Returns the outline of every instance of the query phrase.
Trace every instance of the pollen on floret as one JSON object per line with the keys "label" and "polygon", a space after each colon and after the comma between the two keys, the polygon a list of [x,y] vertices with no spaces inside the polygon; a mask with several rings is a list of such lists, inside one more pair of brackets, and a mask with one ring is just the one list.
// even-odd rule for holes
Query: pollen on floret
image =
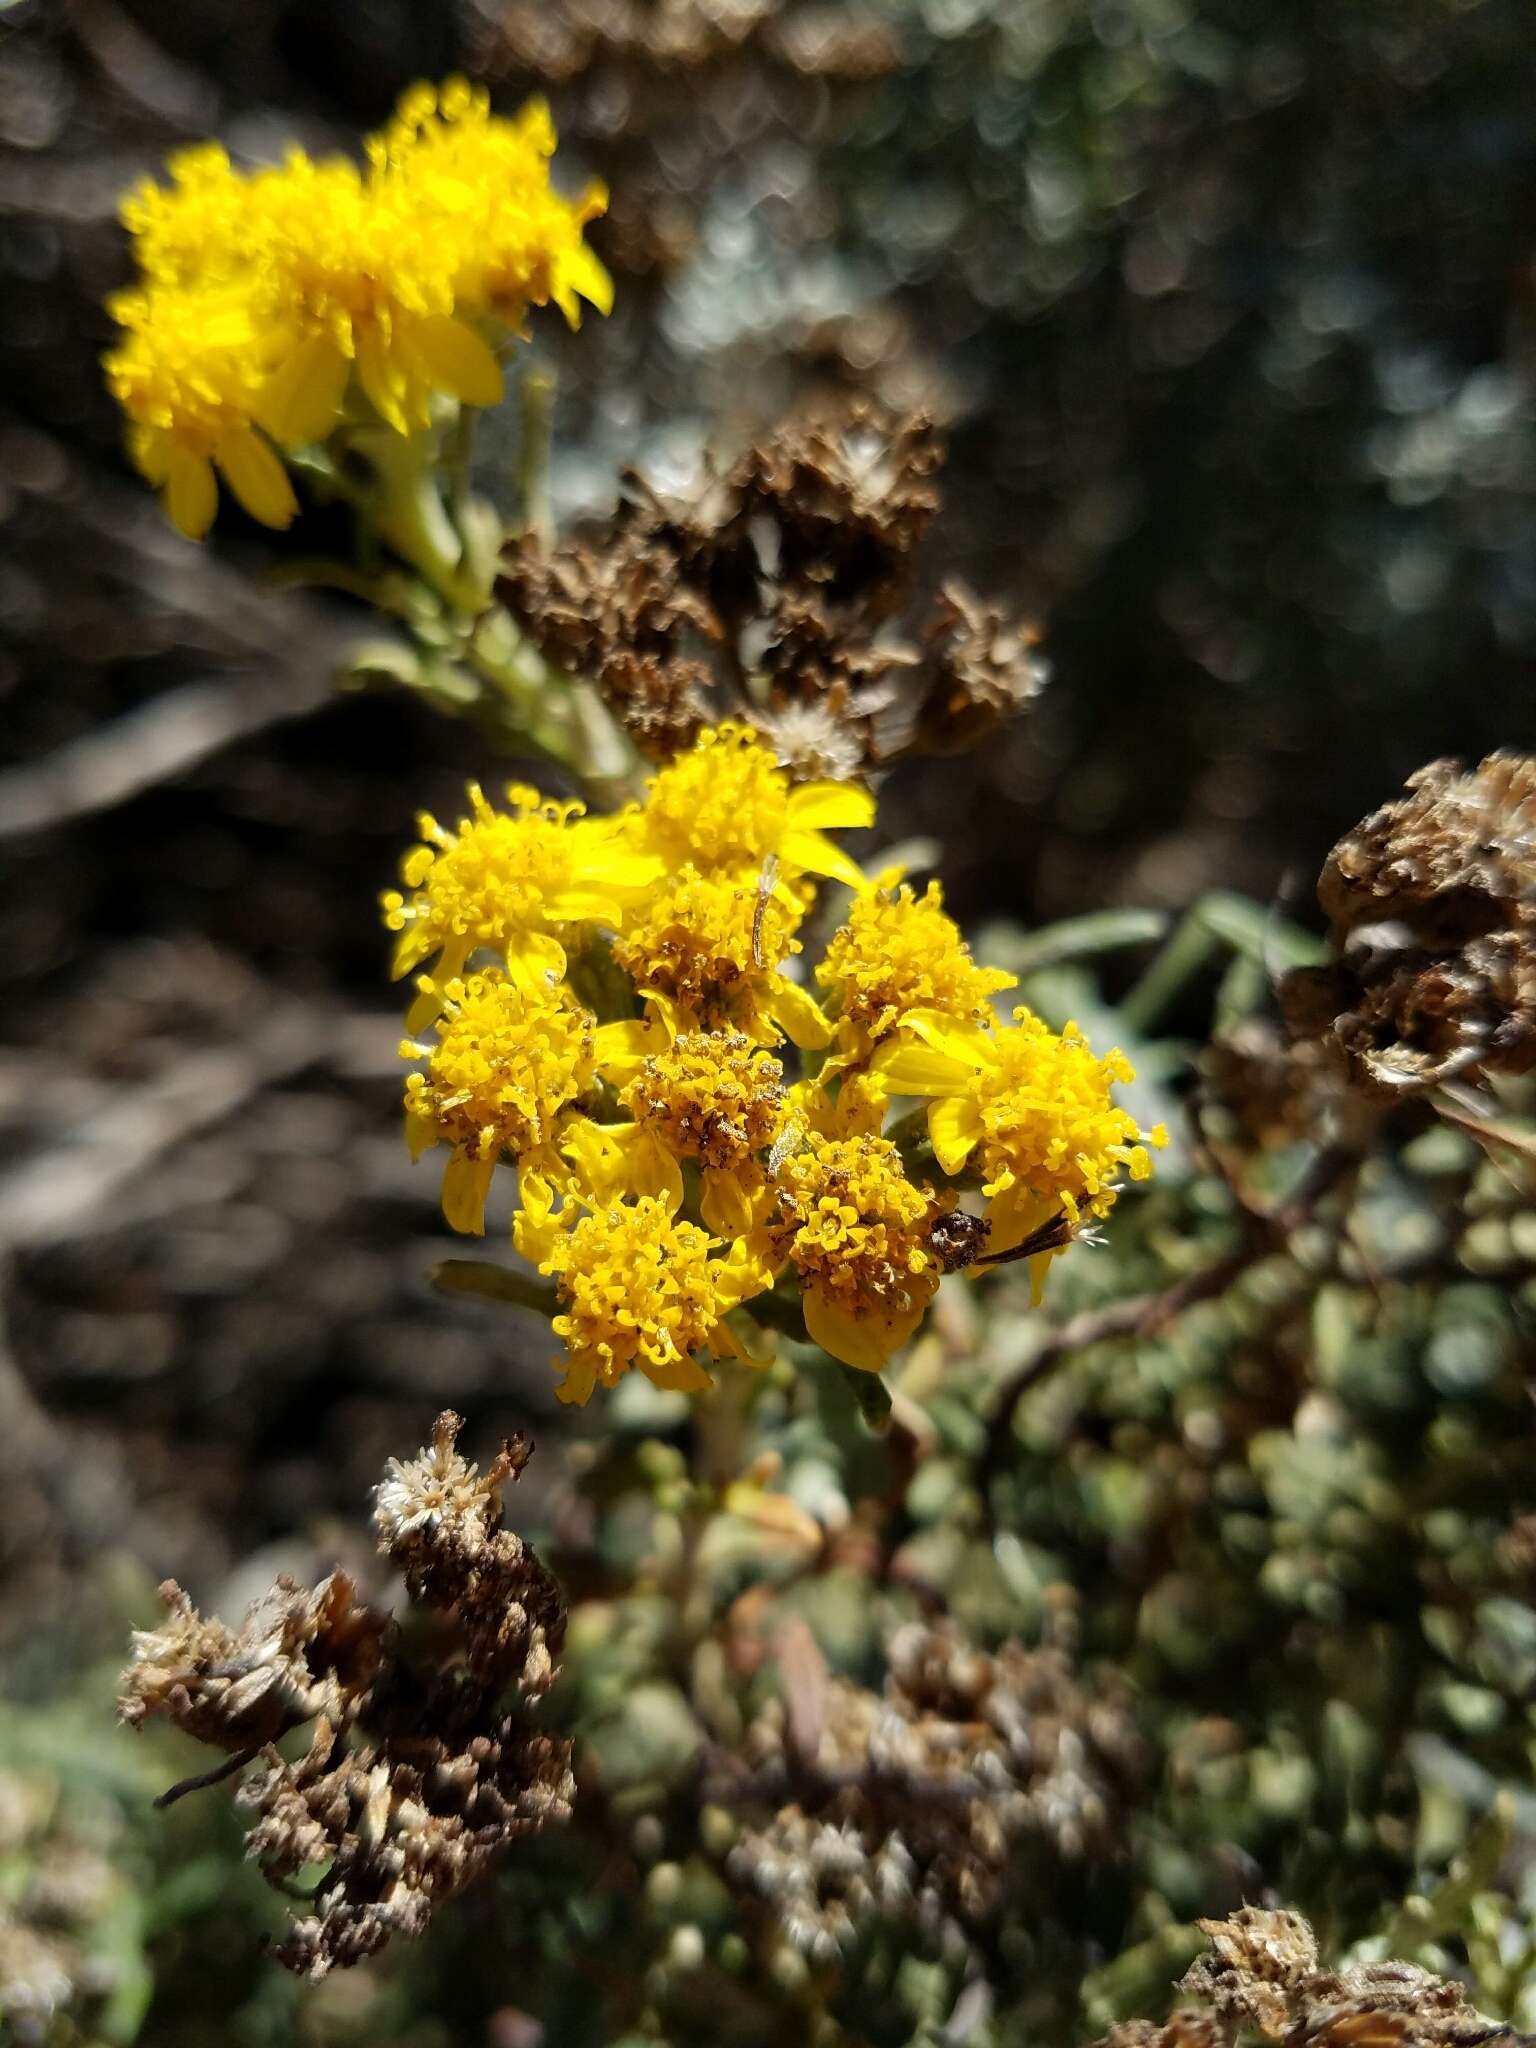
{"label": "pollen on floret", "polygon": [[831,939],[816,978],[834,997],[839,1022],[868,1045],[887,1037],[910,1011],[921,1008],[939,1009],[959,1021],[992,1022],[991,995],[1014,985],[1015,977],[1000,970],[977,966],[957,926],[944,910],[939,884],[934,880],[920,898],[904,883],[893,889],[877,887],[856,895],[842,928]]}
{"label": "pollen on floret", "polygon": [[401,872],[407,894],[389,891],[382,900],[386,927],[399,934],[393,972],[403,974],[439,954],[438,982],[452,980],[477,948],[501,954],[515,974],[534,979],[564,972],[565,954],[554,934],[572,921],[617,914],[611,899],[594,886],[603,869],[602,848],[584,823],[581,804],[547,802],[533,789],[513,785],[508,792],[510,812],[496,812],[477,785],[469,789],[470,813],[450,829],[427,813],[418,820],[423,841],[404,857]]}
{"label": "pollen on floret", "polygon": [[804,913],[801,898],[786,889],[763,895],[748,877],[705,874],[687,865],[639,906],[616,944],[614,958],[642,993],[665,998],[687,1026],[738,1028],[753,1038],[777,1037],[769,1018],[777,964],[801,949],[795,931]]}
{"label": "pollen on floret", "polygon": [[673,867],[687,862],[707,874],[748,870],[760,875],[771,860],[784,877],[826,874],[858,887],[864,878],[848,856],[825,835],[828,829],[864,827],[873,821],[875,803],[866,791],[833,781],[793,786],[765,737],[749,726],[727,721],[701,731],[693,747],[652,778],[643,808],[634,821],[641,836]]}
{"label": "pollen on floret", "polygon": [[1059,1034],[1025,1008],[1019,1008],[1013,1027],[998,1034],[995,1065],[978,1074],[976,1102],[980,1128],[979,1161],[989,1196],[1014,1189],[1057,1201],[1073,1215],[1107,1215],[1122,1179],[1145,1180],[1152,1170],[1147,1148],[1167,1143],[1162,1125],[1144,1133],[1131,1113],[1113,1101],[1112,1087],[1135,1080],[1135,1068],[1118,1048],[1099,1057],[1076,1025],[1069,1022]]}
{"label": "pollen on floret", "polygon": [[776,849],[785,829],[790,785],[769,744],[753,729],[728,721],[702,732],[694,747],[656,775],[650,784],[645,807],[647,825],[662,850],[705,870],[757,867]]}
{"label": "pollen on floret", "polygon": [[897,1147],[879,1136],[864,1135],[838,1139],[815,1138],[781,1165],[765,1234],[770,1260],[776,1266],[792,1263],[801,1277],[808,1333],[835,1357],[862,1369],[877,1370],[922,1318],[938,1286],[943,1266],[931,1238],[931,1223],[938,1209],[929,1191],[908,1180]]}
{"label": "pollen on floret", "polygon": [[620,1093],[620,1103],[640,1124],[652,1131],[676,1157],[697,1159],[705,1169],[731,1169],[771,1147],[780,1133],[785,1097],[782,1062],[742,1032],[684,1033],[666,1050],[650,1057]]}
{"label": "pollen on floret", "polygon": [[440,1139],[465,1150],[475,1159],[494,1158],[501,1152],[547,1154],[554,1143],[560,1113],[581,1096],[593,1079],[595,1030],[593,1017],[560,987],[515,984],[497,969],[447,984],[435,1044],[403,1043],[404,1056],[425,1059],[425,1069],[408,1076],[405,1093],[408,1128],[416,1148]]}
{"label": "pollen on floret", "polygon": [[646,1196],[589,1212],[557,1238],[540,1267],[555,1277],[563,1308],[552,1327],[567,1347],[566,1378],[557,1390],[562,1400],[584,1403],[597,1383],[611,1388],[630,1368],[638,1368],[661,1387],[693,1391],[709,1383],[694,1355],[710,1346],[724,1309],[717,1285],[719,1267],[709,1256],[714,1242],[698,1225],[676,1218],[665,1200]]}

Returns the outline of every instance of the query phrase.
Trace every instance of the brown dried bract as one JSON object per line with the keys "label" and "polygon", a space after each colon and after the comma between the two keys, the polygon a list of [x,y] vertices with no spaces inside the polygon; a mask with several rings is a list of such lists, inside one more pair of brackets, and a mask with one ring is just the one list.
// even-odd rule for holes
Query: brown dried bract
{"label": "brown dried bract", "polygon": [[[553,1682],[566,1613],[559,1586],[517,1535],[503,1527],[502,1487],[525,1466],[531,1447],[520,1437],[509,1439],[483,1473],[458,1454],[459,1417],[445,1411],[437,1420],[430,1445],[410,1461],[391,1460],[375,1497],[380,1549],[403,1574],[410,1599],[436,1617],[437,1627],[403,1634],[388,1616],[355,1604],[351,1580],[336,1572],[311,1594],[284,1578],[252,1608],[237,1632],[199,1616],[177,1586],[162,1588],[171,1616],[161,1629],[138,1633],[118,1710],[134,1726],[157,1713],[241,1763],[261,1759],[236,1798],[256,1818],[247,1847],[270,1881],[282,1887],[307,1866],[327,1865],[309,1913],[294,1923],[275,1953],[291,1968],[314,1977],[376,1951],[393,1934],[421,1933],[436,1906],[471,1884],[500,1852],[524,1834],[569,1818],[574,1791],[568,1743],[533,1732],[509,1701],[537,1700]],[[272,1745],[303,1723],[312,1728],[308,1751],[290,1762]]]}
{"label": "brown dried bract", "polygon": [[783,1795],[767,1824],[748,1827],[731,1856],[730,1875],[770,1904],[789,1939],[813,1957],[832,1959],[873,1915],[910,1915],[930,1935],[976,1927],[995,1918],[1008,1891],[1043,1895],[1062,1864],[1111,1860],[1117,1852],[1115,1818],[1139,1767],[1139,1744],[1126,1702],[1114,1688],[1084,1689],[1062,1651],[1007,1645],[994,1656],[973,1648],[953,1625],[911,1624],[895,1633],[883,1698],[838,1678],[824,1682],[814,1715],[774,1706],[750,1730],[751,1777],[711,1788],[722,1801],[736,1805]]}
{"label": "brown dried bract", "polygon": [[1095,2048],[1231,2048],[1256,2036],[1292,2048],[1529,2048],[1532,2038],[1476,2011],[1461,1984],[1445,1981],[1414,1965],[1394,1960],[1366,1964],[1341,1973],[1320,1969],[1313,1929],[1296,1913],[1245,1907],[1225,1921],[1200,1921],[1213,1949],[1191,1967],[1178,1989],[1205,2002],[1205,2010],[1176,2012],[1163,2026],[1134,2020],[1112,2027]]}
{"label": "brown dried bract", "polygon": [[1281,985],[1282,1006],[1294,1034],[1332,1045],[1361,1084],[1386,1097],[1423,1090],[1456,1077],[1524,1073],[1536,1063],[1536,760],[1498,753],[1469,773],[1452,761],[1436,762],[1409,779],[1409,794],[1366,819],[1329,854],[1318,888],[1338,958],[1325,968],[1294,970]]}
{"label": "brown dried bract", "polygon": [[998,607],[984,603],[953,580],[941,586],[932,616],[924,632],[928,687],[917,714],[916,743],[922,751],[945,754],[966,751],[978,744],[1001,724],[1019,714],[1043,689],[1049,672],[1037,652],[1040,636],[1037,627],[1013,619]]}
{"label": "brown dried bract", "polygon": [[349,1724],[377,1676],[388,1621],[355,1604],[353,1581],[336,1571],[311,1593],[285,1576],[249,1608],[237,1631],[214,1618],[203,1619],[175,1581],[166,1581],[159,1590],[169,1616],[160,1627],[133,1633],[131,1662],[123,1676],[117,1712],[135,1728],[152,1715],[164,1716],[196,1740],[232,1753],[256,1749],[321,1714],[340,1727]]}
{"label": "brown dried bract", "polygon": [[744,717],[765,732],[796,779],[862,779],[906,751],[959,750],[1028,705],[1045,680],[1034,629],[948,585],[920,646],[902,636],[896,621],[912,596],[917,551],[939,502],[934,478],[942,456],[942,436],[926,412],[893,413],[857,398],[837,410],[794,420],[751,447],[725,472],[706,462],[691,489],[664,493],[636,477],[626,478],[628,497],[605,529],[580,542],[547,547],[529,535],[511,543],[497,592],[546,660],[593,683],[646,757],[668,760],[708,721]]}

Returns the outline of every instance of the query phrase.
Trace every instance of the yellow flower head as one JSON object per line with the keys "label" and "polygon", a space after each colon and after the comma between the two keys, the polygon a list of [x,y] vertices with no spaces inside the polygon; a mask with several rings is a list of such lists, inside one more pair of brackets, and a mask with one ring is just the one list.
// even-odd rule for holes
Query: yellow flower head
{"label": "yellow flower head", "polygon": [[620,1104],[678,1160],[695,1159],[701,1168],[701,1212],[707,1225],[730,1237],[740,1236],[750,1227],[753,1206],[766,1186],[761,1156],[773,1146],[783,1128],[784,1094],[782,1063],[741,1032],[727,1031],[711,1033],[684,1032],[665,1050],[652,1054],[620,1091]]}
{"label": "yellow flower head", "polygon": [[133,237],[134,253],[142,277],[159,285],[181,286],[233,283],[248,275],[251,234],[249,178],[235,169],[221,144],[206,142],[178,151],[167,160],[168,185],[145,179],[125,196],[119,208],[119,219]]}
{"label": "yellow flower head", "polygon": [[426,427],[437,393],[476,407],[499,402],[503,377],[485,328],[519,329],[528,306],[555,300],[575,323],[578,294],[608,310],[612,284],[582,240],[582,228],[605,204],[599,187],[570,202],[553,190],[547,169],[555,138],[545,109],[537,103],[512,120],[492,116],[486,97],[460,80],[407,93],[391,129],[369,141],[367,165],[292,152],[281,166],[241,173],[214,143],[172,157],[167,185],[141,184],[122,203],[146,290],[120,296],[112,310],[132,335],[107,361],[109,381],[134,426],[133,455],[153,481],[166,484],[171,515],[190,534],[205,531],[217,501],[211,461],[256,516],[281,525],[292,514],[291,494],[271,450],[253,438],[225,446],[225,433],[257,423],[285,449],[323,440],[333,429],[352,377],[382,421],[402,434]]}
{"label": "yellow flower head", "polygon": [[[383,897],[386,928],[400,934],[392,968],[397,977],[440,954],[435,980],[439,985],[459,975],[472,952],[483,947],[501,956],[514,980],[531,985],[564,974],[567,956],[556,933],[588,920],[618,927],[626,900],[653,880],[659,864],[628,851],[607,824],[585,821],[580,803],[545,801],[535,789],[509,786],[510,814],[495,812],[478,786],[469,789],[471,813],[452,832],[426,813],[418,821],[423,841],[406,856],[401,873],[409,895],[394,890]],[[429,988],[409,1014],[408,1029],[420,1030],[435,1012],[436,1002]]]}
{"label": "yellow flower head", "polygon": [[557,985],[512,982],[497,969],[446,985],[435,1045],[404,1041],[402,1055],[427,1062],[425,1069],[408,1076],[405,1092],[407,1135],[414,1156],[440,1140],[454,1147],[443,1180],[443,1212],[453,1229],[482,1234],[485,1201],[496,1162],[505,1151],[549,1171],[558,1170],[557,1143],[562,1113],[586,1091],[594,1075],[595,1024],[590,1014]]}
{"label": "yellow flower head", "polygon": [[191,289],[170,285],[118,295],[111,304],[114,315],[127,331],[122,342],[103,359],[109,387],[130,423],[130,450],[139,469],[163,494],[168,517],[188,537],[201,538],[214,518],[217,504],[217,469],[248,513],[272,528],[286,527],[298,506],[282,462],[252,425],[268,364],[244,298],[227,288]]}
{"label": "yellow flower head", "polygon": [[701,733],[693,747],[653,778],[638,823],[644,841],[674,867],[687,863],[708,874],[749,870],[756,876],[772,858],[785,878],[805,873],[835,877],[857,887],[863,878],[855,864],[826,837],[826,829],[866,826],[874,820],[874,799],[851,785],[823,781],[793,787],[768,742],[754,730],[728,721]]}
{"label": "yellow flower head", "polygon": [[991,1021],[990,995],[1013,985],[1015,978],[999,970],[977,967],[956,925],[943,909],[940,886],[935,880],[920,899],[906,883],[893,888],[878,885],[861,891],[850,907],[846,923],[831,939],[816,978],[831,994],[845,1051],[859,1058],[888,1035],[915,1009],[935,1009],[958,1021],[983,1024]]}
{"label": "yellow flower head", "polygon": [[831,1033],[810,995],[778,972],[778,963],[801,949],[794,932],[804,914],[803,898],[787,887],[762,892],[750,876],[707,874],[687,865],[653,892],[635,913],[616,944],[614,958],[642,994],[658,998],[682,1029],[736,1029],[759,1041],[777,1042],[781,1028],[797,1045],[825,1045]]}
{"label": "yellow flower head", "polygon": [[878,1372],[891,1352],[915,1329],[937,1289],[941,1271],[928,1234],[935,1208],[930,1194],[907,1179],[897,1147],[881,1137],[865,1135],[831,1139],[817,1137],[779,1168],[775,1198],[762,1238],[767,1257],[775,1269],[792,1262],[801,1277],[807,1333],[833,1357],[859,1368]]}
{"label": "yellow flower head", "polygon": [[605,314],[612,308],[612,282],[581,236],[586,223],[606,210],[607,193],[595,182],[572,202],[551,187],[546,166],[557,142],[546,104],[535,99],[512,119],[491,115],[488,95],[461,78],[448,81],[440,90],[420,84],[403,97],[393,123],[369,145],[375,166],[403,180],[423,214],[431,217],[457,257],[454,285],[458,306],[486,312],[508,327],[519,327],[529,305],[557,304],[572,326],[579,325],[581,297]]}
{"label": "yellow flower head", "polygon": [[1152,1171],[1147,1146],[1167,1143],[1162,1126],[1144,1134],[1132,1115],[1112,1100],[1113,1086],[1135,1079],[1133,1068],[1118,1049],[1100,1058],[1071,1022],[1058,1034],[1022,1006],[1012,1027],[993,1033],[957,1025],[937,1011],[915,1013],[907,1023],[920,1042],[884,1051],[876,1063],[893,1092],[934,1097],[928,1124],[936,1161],[946,1173],[959,1173],[975,1157],[985,1177],[983,1191],[992,1200],[990,1254],[1010,1249],[1046,1218],[1064,1210],[1072,1224],[1109,1213],[1122,1178],[1145,1180]]}
{"label": "yellow flower head", "polygon": [[744,1258],[713,1258],[718,1242],[695,1224],[677,1218],[673,1201],[655,1194],[586,1208],[571,1199],[555,1214],[547,1187],[528,1175],[524,1208],[513,1222],[517,1249],[555,1279],[563,1308],[551,1326],[565,1344],[564,1376],[556,1391],[562,1402],[584,1404],[597,1384],[611,1387],[633,1366],[664,1390],[699,1391],[710,1383],[696,1356],[701,1352],[744,1356],[722,1320],[729,1310],[764,1284],[764,1277]]}

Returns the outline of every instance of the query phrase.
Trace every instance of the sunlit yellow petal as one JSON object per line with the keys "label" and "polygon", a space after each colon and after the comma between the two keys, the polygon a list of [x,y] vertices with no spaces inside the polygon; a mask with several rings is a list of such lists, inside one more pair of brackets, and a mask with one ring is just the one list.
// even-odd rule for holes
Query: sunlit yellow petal
{"label": "sunlit yellow petal", "polygon": [[256,402],[256,418],[282,447],[295,448],[322,441],[331,433],[344,397],[351,366],[345,354],[328,334],[315,334],[298,343],[269,378]]}
{"label": "sunlit yellow petal", "polygon": [[561,922],[589,921],[615,927],[622,923],[622,908],[611,894],[588,888],[574,888],[553,893],[546,899],[546,914],[552,921]]}
{"label": "sunlit yellow petal", "polygon": [[807,1334],[829,1355],[857,1369],[879,1373],[890,1356],[916,1329],[928,1307],[927,1295],[914,1295],[905,1310],[849,1310],[822,1290],[811,1286],[805,1293],[803,1303]]}
{"label": "sunlit yellow petal", "polygon": [[479,1159],[460,1147],[451,1155],[444,1172],[441,1200],[444,1217],[452,1229],[465,1234],[484,1235],[484,1209],[496,1163],[494,1154]]}
{"label": "sunlit yellow petal", "polygon": [[409,326],[409,345],[422,364],[433,384],[472,406],[493,407],[501,402],[504,390],[502,371],[494,354],[482,338],[460,320],[444,315],[425,317]]}
{"label": "sunlit yellow petal", "polygon": [[399,433],[408,433],[411,424],[406,407],[408,386],[400,367],[385,348],[375,328],[369,326],[359,334],[356,346],[356,365],[359,381],[365,394],[381,418]]}
{"label": "sunlit yellow petal", "polygon": [[792,831],[867,828],[875,821],[876,805],[874,797],[868,792],[847,784],[825,781],[804,784],[792,790],[787,802],[787,821]]}
{"label": "sunlit yellow petal", "polygon": [[831,1043],[832,1028],[812,996],[802,987],[785,979],[778,982],[768,1006],[769,1014],[800,1050],[817,1050]]}
{"label": "sunlit yellow petal", "polygon": [[934,1051],[966,1063],[974,1072],[992,1064],[996,1058],[996,1040],[991,1034],[970,1021],[959,1021],[940,1010],[917,1008],[907,1014],[903,1025]]}
{"label": "sunlit yellow petal", "polygon": [[928,1130],[935,1158],[943,1173],[952,1174],[960,1171],[983,1133],[983,1124],[973,1101],[965,1097],[948,1097],[934,1101],[928,1115]]}
{"label": "sunlit yellow petal", "polygon": [[281,530],[298,514],[298,502],[284,466],[269,444],[249,427],[232,431],[221,439],[214,459],[238,501],[251,516],[269,527]]}
{"label": "sunlit yellow petal", "polygon": [[165,486],[166,510],[173,524],[188,538],[200,541],[211,526],[217,510],[217,483],[209,460],[174,446],[168,453]]}
{"label": "sunlit yellow petal", "polygon": [[709,1375],[691,1358],[680,1355],[666,1362],[641,1360],[641,1368],[652,1383],[662,1390],[689,1393],[706,1391],[712,1384]]}
{"label": "sunlit yellow petal", "polygon": [[779,850],[779,858],[791,872],[800,871],[823,876],[840,881],[855,889],[863,886],[865,877],[855,861],[817,830],[788,829],[784,834]]}
{"label": "sunlit yellow petal", "polygon": [[599,1026],[595,1034],[597,1067],[612,1081],[619,1083],[626,1079],[649,1058],[665,1051],[672,1038],[661,1019],[647,1018],[622,1020]]}
{"label": "sunlit yellow petal", "polygon": [[735,1172],[728,1168],[705,1168],[701,1176],[700,1213],[706,1227],[723,1239],[733,1240],[743,1236],[752,1228],[753,1218],[752,1206]]}
{"label": "sunlit yellow petal", "polygon": [[896,1044],[876,1054],[874,1069],[891,1093],[920,1096],[949,1096],[964,1088],[975,1072],[971,1062],[919,1045]]}

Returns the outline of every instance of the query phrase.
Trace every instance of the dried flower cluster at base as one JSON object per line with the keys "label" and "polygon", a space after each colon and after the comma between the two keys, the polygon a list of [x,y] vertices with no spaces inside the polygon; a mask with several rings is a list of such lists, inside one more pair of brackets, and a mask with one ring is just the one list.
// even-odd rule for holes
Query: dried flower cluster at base
{"label": "dried flower cluster at base", "polygon": [[663,498],[640,480],[603,533],[551,549],[527,536],[508,550],[498,593],[550,661],[592,678],[645,754],[668,760],[714,718],[747,712],[797,779],[850,779],[910,751],[945,752],[968,748],[1027,706],[1045,681],[1034,628],[980,602],[958,584],[943,585],[930,618],[904,638],[894,623],[911,604],[917,552],[939,503],[934,481],[943,450],[933,422],[922,414],[891,415],[860,399],[837,416],[790,422],[720,473],[710,468],[687,498]]}
{"label": "dried flower cluster at base", "polygon": [[1497,753],[1467,773],[1455,761],[1436,761],[1409,778],[1408,795],[1374,813],[1337,844],[1323,869],[1318,892],[1338,959],[1324,968],[1292,970],[1280,991],[1288,1022],[1298,1038],[1323,1040],[1344,1058],[1355,1081],[1388,1098],[1422,1090],[1454,1078],[1525,1073],[1536,1063],[1536,760]]}
{"label": "dried flower cluster at base", "polygon": [[852,1944],[874,1917],[909,1917],[930,1943],[952,1949],[997,1915],[1005,1900],[1046,1905],[1053,1874],[1068,1865],[1108,1863],[1119,1853],[1118,1814],[1140,1770],[1140,1745],[1125,1696],[1110,1681],[1090,1689],[1076,1677],[1064,1650],[1007,1644],[994,1655],[981,1652],[948,1623],[907,1625],[892,1637],[884,1696],[824,1675],[810,1709],[769,1708],[748,1732],[752,1777],[718,1791],[738,1807],[781,1791],[788,1796],[769,1821],[746,1829],[730,1858],[729,1875],[771,1906],[789,1942],[808,1956],[827,1961]]}
{"label": "dried flower cluster at base", "polygon": [[[553,1683],[566,1619],[561,1589],[517,1535],[502,1526],[502,1486],[524,1469],[530,1446],[514,1437],[482,1474],[456,1448],[460,1419],[445,1411],[417,1459],[389,1462],[374,1516],[381,1551],[403,1575],[411,1602],[428,1611],[421,1627],[404,1631],[389,1616],[355,1602],[352,1581],[338,1571],[312,1593],[282,1578],[234,1630],[200,1616],[174,1582],[161,1588],[170,1615],[162,1628],[136,1633],[118,1711],[131,1726],[157,1715],[232,1757],[228,1772],[260,1757],[236,1803],[255,1818],[246,1847],[269,1881],[283,1889],[306,1868],[327,1867],[276,1953],[290,1968],[314,1978],[373,1953],[393,1935],[421,1934],[436,1907],[473,1883],[511,1842],[569,1817],[574,1790],[568,1742],[536,1733],[512,1701],[535,1702]],[[273,1745],[301,1724],[312,1727],[309,1748],[294,1762]]]}
{"label": "dried flower cluster at base", "polygon": [[1134,2019],[1113,2025],[1095,2048],[1237,2048],[1238,2043],[1268,2041],[1294,2048],[1523,2048],[1532,2038],[1475,2010],[1463,1986],[1405,1962],[1386,1960],[1335,1972],[1320,1967],[1316,1938],[1307,1922],[1297,1913],[1245,1907],[1225,1921],[1202,1920],[1199,1925],[1212,1941],[1212,1952],[1195,1961],[1179,1988],[1202,2002],[1203,2009],[1176,2012],[1164,2025]]}

